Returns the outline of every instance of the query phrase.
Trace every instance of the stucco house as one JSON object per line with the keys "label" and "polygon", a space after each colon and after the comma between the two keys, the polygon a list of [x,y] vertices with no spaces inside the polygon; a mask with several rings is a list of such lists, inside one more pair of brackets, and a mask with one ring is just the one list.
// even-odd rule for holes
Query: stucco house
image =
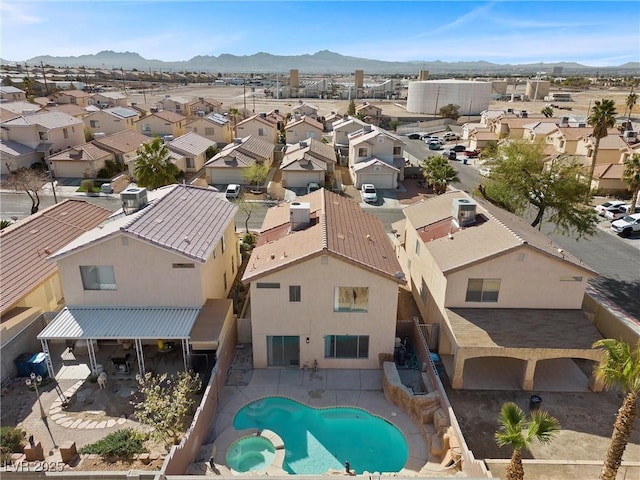
{"label": "stucco house", "polygon": [[89,103],[90,94],[81,90],[65,90],[54,93],[50,95],[50,99],[55,102],[61,104],[73,104],[77,105],[81,107],[86,107]]}
{"label": "stucco house", "polygon": [[203,116],[197,116],[186,124],[185,130],[188,132],[193,132],[210,140],[221,146],[223,146],[233,141],[233,131],[229,119],[225,116],[218,113],[215,113]]}
{"label": "stucco house", "polygon": [[573,359],[599,361],[601,353],[590,347],[601,336],[581,309],[587,281],[596,276],[596,272],[570,253],[553,244],[548,237],[515,215],[459,191],[452,191],[431,199],[408,206],[403,210],[405,219],[393,224],[396,234],[396,252],[410,283],[412,293],[426,327],[430,331],[429,342],[442,358],[453,388],[480,389],[498,385],[503,389],[544,390],[551,387],[545,380],[545,372],[553,369],[566,375],[566,388],[581,391],[588,389],[598,390],[602,387],[580,369]]}
{"label": "stucco house", "polygon": [[104,149],[93,143],[90,142],[75,146],[51,156],[46,159],[54,176],[61,178],[97,178],[99,170],[105,167],[105,162],[110,160],[115,162],[115,156],[113,152]]}
{"label": "stucco house", "polygon": [[26,93],[22,90],[13,86],[0,86],[0,99],[5,102],[26,101]]}
{"label": "stucco house", "polygon": [[316,139],[321,140],[323,135],[323,125],[312,117],[304,116],[300,117],[296,115],[289,120],[285,127],[286,144],[291,144],[310,139]]}
{"label": "stucco house", "polygon": [[566,126],[564,127],[560,126],[556,131],[552,132],[548,135],[547,140],[553,145],[557,152],[569,154],[576,154],[578,144],[582,138],[591,134],[594,128],[590,127],[574,127]]}
{"label": "stucco house", "polygon": [[108,135],[122,131],[126,129],[135,130],[136,126],[135,124],[140,118],[139,112],[130,108],[122,107],[104,108],[103,109],[90,113],[83,118],[86,128],[93,133],[102,133]]}
{"label": "stucco house", "polygon": [[[1,123],[2,135],[3,142],[14,142],[27,148],[14,147],[14,151],[25,150],[24,154],[16,156],[11,155],[13,160],[29,158],[33,159],[34,155],[26,153],[26,149],[36,151],[37,162],[50,155],[71,147],[85,142],[82,120],[59,112],[44,112],[28,115],[23,115]],[[8,173],[6,165],[7,161],[2,161],[2,173]],[[17,164],[12,166],[11,170],[25,166],[30,166]]]}
{"label": "stucco house", "polygon": [[318,107],[310,103],[299,100],[298,104],[291,110],[292,117],[297,117],[295,116],[301,117],[306,116],[315,120],[318,120]]}
{"label": "stucco house", "polygon": [[179,137],[185,133],[186,117],[180,114],[165,110],[160,110],[142,118],[135,123],[137,131],[143,135],[152,136],[161,136],[159,137],[170,136]]}
{"label": "stucco house", "polygon": [[382,115],[382,108],[365,101],[361,104],[356,106],[355,110],[356,114],[364,119],[369,123],[379,126]]}
{"label": "stucco house", "polygon": [[183,97],[177,96],[165,95],[164,98],[157,102],[161,110],[167,111],[186,116],[188,116],[191,114],[190,105],[192,102],[188,99]]}
{"label": "stucco house", "polygon": [[602,164],[598,163],[595,168],[592,183],[592,188],[603,194],[608,194],[606,195],[628,192],[628,187],[626,182],[622,179],[625,168],[623,164]]}
{"label": "stucco house", "polygon": [[206,161],[206,151],[211,147],[215,147],[217,143],[193,132],[189,132],[167,143],[168,149],[176,152],[185,157],[185,172],[197,172],[203,167]]}
{"label": "stucco house", "polygon": [[88,105],[95,105],[100,108],[117,107],[127,107],[127,95],[123,93],[119,92],[101,92],[92,94],[88,100]]}
{"label": "stucco house", "polygon": [[546,143],[552,143],[547,137],[560,129],[556,123],[542,122],[536,121],[531,123],[524,125],[523,139],[531,141],[535,141],[541,139]]}
{"label": "stucco house", "polygon": [[360,188],[362,184],[369,183],[380,189],[395,189],[398,185],[398,181],[403,179],[405,160],[403,156],[403,148],[404,142],[397,136],[378,127],[366,124],[362,129],[349,135],[349,165],[352,178],[356,188]]}
{"label": "stucco house", "polygon": [[192,101],[188,104],[188,111],[193,115],[197,115],[201,112],[203,112],[203,117],[213,113],[222,114],[222,102],[219,101],[212,98],[199,97],[198,100]]}
{"label": "stucco house", "polygon": [[269,118],[267,113],[259,113],[248,118],[238,123],[235,128],[236,136],[240,138],[243,138],[247,136],[258,137],[275,145],[278,141],[279,131],[277,121],[275,121],[271,118]]}
{"label": "stucco house", "polygon": [[138,156],[137,151],[143,144],[153,142],[152,138],[130,130],[126,130],[107,136],[93,139],[92,143],[105,150],[112,152],[115,156],[116,162],[123,164],[127,164]]}
{"label": "stucco house", "polygon": [[334,170],[336,162],[336,155],[332,146],[321,141],[313,139],[309,139],[292,145],[287,146],[284,156],[279,168],[281,172],[282,184],[285,187],[305,187],[311,182],[317,182],[324,187],[327,174],[331,174]]}
{"label": "stucco house", "polygon": [[283,203],[268,210],[261,231],[242,280],[250,285],[253,360],[255,368],[276,367],[363,368],[380,368],[380,357],[394,353],[398,290],[402,275],[388,237],[380,220],[362,210],[357,203],[326,190],[322,189],[298,198],[294,203]]}
{"label": "stucco house", "polygon": [[244,177],[244,173],[248,167],[257,162],[265,165],[271,167],[274,157],[274,146],[273,144],[258,137],[249,136],[244,138],[237,138],[231,143],[225,146],[221,151],[208,161],[205,165],[206,176],[208,184],[212,185],[217,184],[228,184],[232,183],[243,184],[247,183]]}
{"label": "stucco house", "polygon": [[65,307],[39,335],[45,349],[50,341],[81,341],[87,344],[91,369],[95,371],[96,363],[94,349],[102,340],[134,343],[138,373],[145,373],[145,350],[158,350],[158,340],[174,343],[186,367],[189,356],[194,352],[216,350],[221,335],[226,334],[232,322],[232,301],[227,298],[240,262],[234,217],[238,206],[222,198],[214,189],[175,184],[152,192],[159,197],[148,202],[146,189],[130,188],[121,193],[125,209],[107,222],[79,237],[53,253],[50,258],[57,266],[66,303]]}
{"label": "stucco house", "polygon": [[[630,157],[631,150],[627,143],[625,142],[617,129],[610,129],[607,136],[600,139],[600,142],[596,161],[597,165],[604,164],[610,164],[623,163],[625,158]],[[584,135],[578,141],[576,147],[576,154],[585,156],[590,162],[593,156],[595,145],[595,138],[591,135]]]}
{"label": "stucco house", "polygon": [[355,132],[362,130],[366,124],[364,121],[345,115],[333,123],[332,128],[333,133],[332,138],[332,146],[346,158],[349,152],[349,135]]}
{"label": "stucco house", "polygon": [[523,138],[526,126],[534,122],[556,124],[557,120],[553,118],[549,118],[542,116],[527,114],[524,116],[505,115],[490,121],[490,130],[495,133],[501,138],[509,137],[515,139]]}
{"label": "stucco house", "polygon": [[470,150],[478,150],[486,147],[489,142],[498,142],[499,137],[496,133],[488,131],[478,131],[474,129],[468,136]]}

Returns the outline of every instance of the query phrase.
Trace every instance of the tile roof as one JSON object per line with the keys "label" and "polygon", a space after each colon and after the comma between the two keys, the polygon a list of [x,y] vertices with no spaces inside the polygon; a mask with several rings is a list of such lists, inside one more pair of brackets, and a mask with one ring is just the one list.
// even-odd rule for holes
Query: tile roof
{"label": "tile roof", "polygon": [[308,116],[304,115],[300,119],[291,121],[286,125],[286,129],[299,125],[307,123],[310,127],[311,126],[320,130],[323,130],[323,125],[316,120]]}
{"label": "tile roof", "polygon": [[364,128],[353,133],[349,134],[349,142],[354,145],[362,142],[366,142],[371,140],[379,136],[385,136],[396,142],[398,142],[404,145],[405,142],[398,136],[388,131],[373,125],[365,124]]}
{"label": "tile roof", "polygon": [[[355,172],[362,170],[374,165],[378,165],[391,170],[398,172],[399,168],[384,161],[376,157],[374,157],[364,161],[359,162],[353,165],[352,170]],[[402,164],[404,164],[404,159],[402,159]]]}
{"label": "tile roof", "polygon": [[24,91],[17,88],[18,87],[10,86],[0,86],[0,93],[8,94],[13,93],[25,93]]}
{"label": "tile roof", "polygon": [[3,155],[9,155],[15,157],[28,154],[35,152],[35,149],[11,140],[0,140],[0,152]]}
{"label": "tile roof", "polygon": [[153,138],[148,137],[132,130],[126,130],[101,138],[95,139],[91,142],[103,148],[115,150],[122,153],[128,153],[137,150],[144,143],[149,143],[153,141]]}
{"label": "tile roof", "polygon": [[275,129],[277,121],[274,120],[268,117],[263,117],[259,114],[255,114],[238,123],[237,123],[236,127],[241,126],[252,123],[256,121]]}
{"label": "tile roof", "polygon": [[161,103],[168,100],[177,103],[183,104],[187,104],[191,103],[191,101],[183,97],[177,96],[169,96],[160,100],[159,103]]}
{"label": "tile roof", "polygon": [[567,140],[577,140],[581,137],[590,135],[593,131],[593,127],[559,127],[559,129],[566,141]]}
{"label": "tile roof", "polygon": [[270,208],[267,212],[257,244],[252,253],[243,277],[243,282],[250,282],[260,277],[317,255],[331,255],[369,271],[395,280],[397,273],[401,271],[392,246],[381,221],[374,216],[362,210],[356,202],[321,188],[315,192],[298,198],[298,202],[308,202],[310,206],[311,225],[301,230],[294,231],[290,229],[290,204],[286,203]]}
{"label": "tile roof", "polygon": [[[500,119],[500,124],[508,124],[510,128],[526,128],[524,127],[532,122],[532,115],[524,118],[520,117],[505,117]],[[556,124],[558,119],[551,118],[547,118],[544,117],[535,119],[540,123],[551,123]]]}
{"label": "tile roof", "polygon": [[57,271],[57,266],[47,258],[50,254],[101,223],[110,215],[110,211],[82,200],[68,199],[43,210],[0,231],[0,242],[2,246],[2,254],[0,258],[0,311],[4,312],[36,287],[45,279]]}
{"label": "tile roof", "polygon": [[[272,158],[274,145],[259,138],[251,135],[241,139],[236,139],[239,143],[234,142],[227,145],[209,161],[205,165],[210,167],[239,166],[242,164],[248,166],[257,160],[262,161]],[[229,162],[237,164],[230,166]]]}
{"label": "tile roof", "polygon": [[185,256],[202,263],[207,261],[229,225],[233,220],[238,207],[225,199],[214,189],[184,185],[166,187],[162,196],[151,202],[144,208],[128,216],[120,215],[106,222],[99,228],[89,232],[55,253],[54,258],[62,256],[87,246],[100,239],[119,234],[124,234]]}
{"label": "tile roof", "polygon": [[84,144],[78,145],[65,150],[49,157],[48,158],[49,161],[63,160],[82,161],[89,161],[113,156],[112,152],[103,149],[93,143],[89,142]]}
{"label": "tile roof", "polygon": [[[525,222],[519,217],[478,198],[472,198],[462,191],[451,191],[439,196],[406,207],[403,211],[411,226],[416,229],[442,272],[447,273],[524,246],[528,246],[550,256],[584,270],[592,275],[596,273],[576,257],[557,246],[545,235]],[[477,214],[486,217],[483,222],[460,229],[451,223],[453,200],[459,198],[470,199],[477,204]],[[448,233],[452,233],[452,239],[448,238]]]}
{"label": "tile roof", "polygon": [[494,132],[484,131],[475,131],[470,135],[477,140],[496,140],[500,139],[498,134]]}
{"label": "tile roof", "polygon": [[2,122],[10,120],[16,118],[20,116],[20,113],[14,112],[1,107],[0,108],[0,122]]}
{"label": "tile roof", "polygon": [[3,125],[12,126],[20,126],[37,125],[48,129],[59,128],[83,124],[83,121],[65,113],[54,111],[47,111],[40,113],[36,113],[29,115],[21,115],[21,116],[3,123]]}
{"label": "tile roof", "polygon": [[549,133],[554,131],[558,129],[557,123],[553,123],[536,121],[522,126],[523,128],[528,129],[540,134]]}
{"label": "tile roof", "polygon": [[216,146],[216,142],[212,141],[193,132],[189,132],[168,143],[168,149],[175,149],[186,154],[197,155],[201,154],[207,150],[211,146]]}
{"label": "tile roof", "polygon": [[[281,169],[285,169],[289,165],[302,159],[311,160],[320,160],[322,163],[327,162],[336,163],[336,155],[332,146],[321,141],[313,139],[309,139],[304,142],[288,145],[285,152],[281,165]],[[326,169],[326,165],[324,165],[323,170]]]}
{"label": "tile roof", "polygon": [[599,164],[595,166],[594,173],[594,177],[600,179],[622,179],[623,173],[625,169],[624,164]]}
{"label": "tile roof", "polygon": [[65,91],[60,91],[52,95],[53,96],[59,95],[63,96],[64,95],[77,98],[83,98],[90,97],[90,94],[80,90],[63,90]]}
{"label": "tile roof", "polygon": [[204,103],[219,107],[223,103],[213,98],[208,97],[204,97],[204,98],[196,100],[190,101],[189,104],[190,106],[199,103]]}
{"label": "tile roof", "polygon": [[152,114],[152,116],[156,116],[162,119],[171,123],[177,123],[181,121],[187,119],[183,115],[166,110],[162,110]]}
{"label": "tile roof", "polygon": [[60,104],[58,105],[45,107],[44,110],[49,111],[54,111],[61,112],[74,117],[80,117],[88,114],[89,112],[84,108],[78,105],[74,104]]}
{"label": "tile roof", "polygon": [[92,94],[92,97],[101,96],[107,98],[114,99],[112,100],[126,99],[127,97],[126,95],[120,92],[102,92],[98,93]]}

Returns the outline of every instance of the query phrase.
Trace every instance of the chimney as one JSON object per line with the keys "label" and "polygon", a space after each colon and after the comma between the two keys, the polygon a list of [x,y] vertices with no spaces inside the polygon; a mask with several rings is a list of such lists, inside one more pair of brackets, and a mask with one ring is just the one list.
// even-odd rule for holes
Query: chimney
{"label": "chimney", "polygon": [[477,204],[471,200],[464,198],[457,198],[453,200],[452,207],[452,221],[455,226],[459,228],[465,227],[474,224],[475,222]]}

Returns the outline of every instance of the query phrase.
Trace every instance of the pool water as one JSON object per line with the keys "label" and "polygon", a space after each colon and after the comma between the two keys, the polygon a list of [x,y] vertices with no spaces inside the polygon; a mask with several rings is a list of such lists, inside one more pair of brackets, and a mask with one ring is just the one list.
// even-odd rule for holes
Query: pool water
{"label": "pool water", "polygon": [[404,436],[394,425],[382,418],[374,416],[364,410],[344,407],[317,409],[283,397],[269,397],[252,402],[240,409],[234,418],[233,425],[238,430],[252,428],[272,430],[283,439],[285,451],[284,469],[290,474],[323,474],[330,469],[343,470],[346,460],[356,473],[369,472],[398,472],[403,468],[408,458],[408,447]]}
{"label": "pool water", "polygon": [[266,438],[255,436],[248,436],[240,439],[233,443],[229,448],[226,455],[226,461],[228,466],[238,472],[256,471],[257,472],[265,470],[271,465],[275,456],[275,449],[273,444]]}

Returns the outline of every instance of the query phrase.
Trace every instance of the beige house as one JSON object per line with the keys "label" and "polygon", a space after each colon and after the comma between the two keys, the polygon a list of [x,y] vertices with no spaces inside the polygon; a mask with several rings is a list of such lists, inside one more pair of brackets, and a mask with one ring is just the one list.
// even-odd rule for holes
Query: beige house
{"label": "beige house", "polygon": [[233,141],[233,130],[229,120],[226,116],[216,113],[203,116],[197,116],[186,124],[185,130],[188,132],[193,132],[223,146]]}
{"label": "beige house", "polygon": [[279,130],[277,122],[272,119],[265,113],[259,113],[248,118],[238,123],[235,129],[237,137],[242,138],[249,136],[260,138],[275,145],[278,141]]}
{"label": "beige house", "polygon": [[42,153],[33,148],[23,144],[9,140],[0,139],[0,152],[1,160],[0,173],[5,175],[12,171],[22,168],[28,168],[34,163],[42,161]]}
{"label": "beige house", "polygon": [[77,105],[81,107],[86,107],[89,103],[90,94],[80,90],[65,90],[54,93],[50,97],[50,99],[55,102],[61,104],[72,104]]}
{"label": "beige house", "polygon": [[243,276],[243,282],[250,283],[252,344],[254,367],[343,368],[380,368],[380,358],[394,353],[398,284],[402,276],[389,239],[380,220],[365,212],[353,201],[322,189],[289,203],[283,203],[268,210],[256,245]]}
{"label": "beige house", "polygon": [[115,161],[115,156],[113,152],[101,148],[97,145],[93,143],[85,143],[60,152],[47,158],[47,161],[54,176],[60,178],[97,178],[99,170],[105,167],[105,162],[109,160]]}
{"label": "beige house", "polygon": [[332,138],[332,144],[335,149],[339,150],[342,155],[348,156],[349,140],[349,135],[355,132],[362,130],[366,124],[366,123],[354,117],[345,115],[331,125],[333,133]]}
{"label": "beige house", "polygon": [[159,137],[170,136],[179,137],[185,133],[186,119],[183,115],[169,111],[163,110],[154,112],[147,116],[142,118],[135,123],[138,132],[148,136],[161,136]]}
{"label": "beige house", "polygon": [[186,117],[190,115],[192,111],[190,109],[191,100],[178,96],[165,95],[163,99],[157,102],[161,110],[171,112],[182,115]]}
{"label": "beige house", "polygon": [[[600,139],[599,147],[596,161],[597,165],[604,164],[608,164],[623,163],[625,158],[630,156],[631,151],[627,143],[625,142],[617,129],[611,129],[606,137]],[[595,144],[595,139],[590,135],[581,137],[576,146],[576,154],[585,156],[590,163],[593,156]]]}
{"label": "beige house", "polygon": [[594,170],[594,176],[592,182],[592,188],[606,195],[623,193],[628,191],[627,183],[622,179],[625,168],[623,164],[602,164],[598,163]]}
{"label": "beige house", "polygon": [[[159,340],[180,346],[186,369],[188,356],[201,350],[215,350],[222,335],[232,322],[232,301],[227,298],[240,264],[240,257],[234,222],[237,205],[225,200],[213,189],[179,185],[160,188],[153,193],[160,196],[148,204],[146,189],[131,188],[121,192],[125,211],[56,251],[50,258],[57,266],[67,305],[37,337],[44,341],[86,341],[88,345],[106,340],[135,343],[135,354],[139,374],[145,372],[144,347],[155,349]],[[95,356],[89,351],[91,369],[95,369]]]}
{"label": "beige house", "polygon": [[298,104],[291,110],[292,117],[301,117],[306,116],[315,120],[318,120],[318,108],[314,105],[304,101],[300,100]]}
{"label": "beige house", "polygon": [[135,123],[140,119],[139,113],[135,110],[124,107],[115,107],[113,108],[106,108],[90,113],[83,118],[86,127],[93,133],[102,133],[108,135],[122,131],[127,129],[135,131],[136,127]]}
{"label": "beige house", "polygon": [[478,150],[486,147],[489,142],[497,142],[499,139],[498,135],[494,132],[473,130],[469,135],[468,139],[469,141],[469,150]]}
{"label": "beige house", "polygon": [[323,186],[325,185],[325,177],[333,172],[336,162],[336,156],[333,147],[318,140],[311,139],[300,143],[287,146],[280,168],[283,187],[306,187],[310,182],[315,182]]}
{"label": "beige house", "polygon": [[540,139],[546,143],[552,143],[548,137],[555,132],[556,132],[560,129],[556,123],[542,122],[536,121],[531,123],[524,125],[523,139],[528,140],[533,142]]}
{"label": "beige house", "polygon": [[88,101],[88,104],[98,106],[99,108],[120,107],[127,107],[127,103],[128,99],[126,94],[119,92],[102,92],[100,93],[95,93],[91,95]]}
{"label": "beige house", "polygon": [[360,130],[349,135],[349,167],[355,187],[359,189],[363,183],[372,184],[379,189],[395,189],[398,185],[398,181],[403,179],[405,160],[403,156],[403,148],[404,142],[398,137],[378,127],[372,126],[367,124]]}
{"label": "beige house", "polygon": [[143,144],[152,142],[153,139],[134,131],[128,130],[124,131],[100,138],[95,138],[92,143],[105,150],[112,152],[115,156],[116,162],[123,164],[127,164],[138,156],[137,151]]}
{"label": "beige house", "polygon": [[323,125],[312,117],[302,116],[303,117],[293,116],[290,121],[286,125],[285,129],[286,141],[287,144],[291,144],[310,139],[314,139],[321,140],[323,135]]}
{"label": "beige house", "polygon": [[490,130],[495,133],[501,138],[509,137],[515,139],[523,138],[526,126],[534,122],[556,124],[557,120],[553,118],[548,118],[543,116],[531,115],[528,114],[524,117],[516,117],[508,115],[490,121]]}
{"label": "beige house", "polygon": [[167,143],[169,150],[176,152],[185,157],[185,172],[196,172],[203,168],[206,161],[206,151],[211,147],[216,147],[216,142],[208,139],[193,132],[189,132]]}
{"label": "beige house", "polygon": [[553,145],[557,152],[569,154],[577,154],[577,147],[582,138],[590,135],[593,131],[593,127],[564,127],[560,126],[557,131],[552,132],[548,135],[547,140],[549,142]]}
{"label": "beige house", "polygon": [[274,156],[274,145],[258,137],[249,136],[244,138],[236,138],[233,143],[228,144],[217,154],[205,164],[205,168],[207,181],[209,185],[220,184],[228,184],[232,183],[243,184],[247,183],[244,177],[244,173],[248,167],[257,162],[265,165],[270,168],[273,162]]}
{"label": "beige house", "polygon": [[382,108],[369,103],[370,102],[364,102],[361,104],[356,106],[355,113],[359,116],[365,120],[369,123],[379,126],[381,121],[382,113]]}
{"label": "beige house", "polygon": [[198,100],[190,102],[187,107],[189,112],[193,115],[200,115],[200,111],[202,116],[206,116],[213,113],[222,114],[222,102],[216,100],[212,98],[199,97]]}
{"label": "beige house", "polygon": [[3,102],[7,102],[26,101],[26,94],[24,91],[17,88],[13,86],[0,86],[0,98]]}
{"label": "beige house", "polygon": [[545,382],[545,372],[553,369],[567,375],[566,389],[581,390],[602,388],[586,376],[572,359],[600,360],[600,353],[590,347],[601,336],[581,309],[586,284],[596,273],[570,253],[556,246],[543,234],[516,216],[457,190],[404,208],[405,219],[392,225],[397,232],[396,253],[410,282],[412,294],[430,333],[429,343],[442,357],[453,388],[479,389],[498,384],[504,389],[545,390],[553,387]]}

